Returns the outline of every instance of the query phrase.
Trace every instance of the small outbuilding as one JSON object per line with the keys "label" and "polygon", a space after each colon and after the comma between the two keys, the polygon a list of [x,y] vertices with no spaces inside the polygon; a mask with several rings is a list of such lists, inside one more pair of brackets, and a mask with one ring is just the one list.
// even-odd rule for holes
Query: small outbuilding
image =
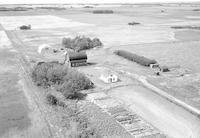
{"label": "small outbuilding", "polygon": [[137,22],[129,22],[128,25],[139,25],[141,23]]}
{"label": "small outbuilding", "polygon": [[100,76],[100,80],[104,81],[106,83],[114,83],[118,81],[119,80],[117,75],[113,72],[108,70],[104,70],[101,74]]}
{"label": "small outbuilding", "polygon": [[170,71],[168,67],[166,66],[162,66],[161,68],[160,66],[160,71],[163,72],[169,72]]}
{"label": "small outbuilding", "polygon": [[87,63],[87,56],[86,52],[67,52],[65,56],[66,56],[65,59],[65,63],[69,64],[70,67],[75,67],[83,65],[86,65]]}
{"label": "small outbuilding", "polygon": [[22,30],[30,30],[31,29],[31,25],[23,25],[19,27],[21,31]]}
{"label": "small outbuilding", "polygon": [[153,64],[150,64],[150,68],[159,68],[159,64],[157,63]]}
{"label": "small outbuilding", "polygon": [[50,50],[52,48],[50,46],[46,44],[43,44],[39,46],[37,51],[38,51],[39,54],[41,54],[43,50]]}

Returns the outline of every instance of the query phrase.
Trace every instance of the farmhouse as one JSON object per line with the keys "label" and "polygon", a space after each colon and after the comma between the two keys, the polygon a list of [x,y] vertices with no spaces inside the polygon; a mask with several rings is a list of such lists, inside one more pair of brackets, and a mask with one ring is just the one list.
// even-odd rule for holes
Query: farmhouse
{"label": "farmhouse", "polygon": [[100,80],[104,81],[106,83],[113,83],[118,81],[118,79],[117,75],[113,72],[109,70],[106,70],[102,71],[102,72],[100,76]]}
{"label": "farmhouse", "polygon": [[74,67],[84,65],[88,64],[87,63],[87,54],[84,52],[67,52],[65,58],[65,63],[67,63],[70,67]]}

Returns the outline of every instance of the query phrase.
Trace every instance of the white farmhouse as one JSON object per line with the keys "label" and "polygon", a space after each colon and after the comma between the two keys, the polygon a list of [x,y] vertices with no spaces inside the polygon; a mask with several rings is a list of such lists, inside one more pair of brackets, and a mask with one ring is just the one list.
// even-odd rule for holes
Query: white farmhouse
{"label": "white farmhouse", "polygon": [[101,73],[100,78],[100,79],[106,83],[113,83],[118,81],[118,76],[114,73],[110,71],[106,70],[105,70]]}

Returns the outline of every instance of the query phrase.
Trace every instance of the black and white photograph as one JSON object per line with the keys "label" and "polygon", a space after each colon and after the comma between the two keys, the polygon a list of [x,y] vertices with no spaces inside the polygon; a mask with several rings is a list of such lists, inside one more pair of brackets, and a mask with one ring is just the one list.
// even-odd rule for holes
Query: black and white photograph
{"label": "black and white photograph", "polygon": [[200,0],[0,0],[0,138],[200,138]]}

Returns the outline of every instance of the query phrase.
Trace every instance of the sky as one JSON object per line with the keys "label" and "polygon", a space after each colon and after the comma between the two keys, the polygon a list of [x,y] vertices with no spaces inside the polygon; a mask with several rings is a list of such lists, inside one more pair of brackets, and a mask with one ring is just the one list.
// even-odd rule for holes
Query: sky
{"label": "sky", "polygon": [[54,3],[144,3],[159,2],[163,3],[170,2],[174,3],[177,2],[200,2],[200,0],[0,0],[0,4],[37,4]]}

